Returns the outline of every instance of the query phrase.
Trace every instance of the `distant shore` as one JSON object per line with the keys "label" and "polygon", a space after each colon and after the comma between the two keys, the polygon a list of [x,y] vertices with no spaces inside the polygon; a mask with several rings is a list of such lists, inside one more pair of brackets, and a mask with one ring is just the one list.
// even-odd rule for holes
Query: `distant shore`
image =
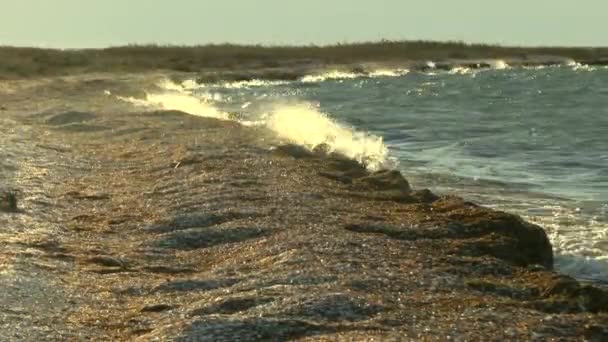
{"label": "distant shore", "polygon": [[101,49],[73,49],[67,50],[15,47],[0,47],[0,79],[17,79],[69,75],[77,73],[165,71],[199,73],[204,80],[246,80],[252,78],[286,80],[296,79],[312,72],[325,70],[329,68],[364,72],[372,66],[392,66],[417,70],[428,68],[427,62],[432,61],[437,68],[449,69],[460,66],[472,68],[486,67],[489,60],[502,60],[514,66],[560,65],[575,61],[587,65],[608,65],[608,47],[596,48],[560,47],[513,47],[452,42],[412,41],[381,41],[377,42],[332,45],[328,46],[282,46],[236,45],[174,46],[134,45]]}

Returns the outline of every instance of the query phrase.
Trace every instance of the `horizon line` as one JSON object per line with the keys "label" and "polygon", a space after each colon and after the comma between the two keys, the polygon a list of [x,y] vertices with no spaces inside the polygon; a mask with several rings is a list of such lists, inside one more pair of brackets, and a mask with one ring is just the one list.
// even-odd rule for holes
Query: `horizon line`
{"label": "horizon line", "polygon": [[379,39],[377,40],[339,41],[328,43],[266,43],[244,42],[227,41],[221,42],[212,42],[189,44],[172,43],[150,42],[133,42],[121,44],[113,44],[96,47],[67,47],[45,46],[45,44],[33,45],[5,45],[0,42],[0,48],[16,48],[50,50],[99,50],[132,47],[182,48],[192,48],[224,46],[267,48],[322,48],[344,46],[371,45],[394,44],[409,44],[416,43],[454,45],[459,45],[467,47],[489,47],[511,49],[608,49],[608,45],[604,46],[574,45],[525,45],[481,42],[458,40],[411,39],[413,40],[401,39]]}

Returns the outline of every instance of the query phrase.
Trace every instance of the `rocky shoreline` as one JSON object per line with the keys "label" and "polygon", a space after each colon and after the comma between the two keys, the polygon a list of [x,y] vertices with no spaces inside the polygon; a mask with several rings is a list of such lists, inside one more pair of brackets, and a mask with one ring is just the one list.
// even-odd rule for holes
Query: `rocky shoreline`
{"label": "rocky shoreline", "polygon": [[513,215],[484,208],[455,196],[438,196],[425,189],[413,189],[398,171],[371,172],[352,160],[327,152],[321,145],[313,151],[280,142],[263,129],[175,112],[140,112],[102,94],[102,90],[146,82],[142,79],[94,79],[83,77],[20,84],[16,92],[1,91],[3,156],[16,162],[2,166],[6,190],[0,197],[1,250],[0,257],[0,285],[7,289],[0,297],[0,339],[9,340],[246,340],[548,340],[553,339],[602,341],[608,337],[608,291],[553,272],[552,248],[543,229]]}
{"label": "rocky shoreline", "polygon": [[[311,75],[321,75],[328,72],[341,72],[365,77],[373,75],[379,71],[386,71],[390,72],[406,70],[415,73],[460,71],[465,70],[476,71],[507,67],[520,68],[533,68],[579,66],[590,67],[608,67],[608,59],[593,59],[576,61],[572,59],[553,56],[539,56],[531,58],[477,59],[453,59],[433,61],[410,61],[412,60],[357,63],[321,63],[310,61],[291,62],[284,65],[273,67],[235,67],[227,70],[221,69],[208,69],[195,73],[195,78],[198,83],[206,83],[261,80],[274,81],[296,81]],[[188,77],[192,77],[192,73],[187,73]]]}

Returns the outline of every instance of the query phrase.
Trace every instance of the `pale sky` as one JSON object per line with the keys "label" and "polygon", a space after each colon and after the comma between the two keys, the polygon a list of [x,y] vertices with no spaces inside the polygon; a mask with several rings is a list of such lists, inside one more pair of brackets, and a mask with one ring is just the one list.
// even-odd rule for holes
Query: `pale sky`
{"label": "pale sky", "polygon": [[224,42],[262,44],[326,44],[336,42],[400,39],[462,40],[468,42],[533,45],[608,46],[608,0],[417,0],[162,0],[0,0],[0,45],[35,46],[70,48],[101,47],[134,43],[183,44],[187,45]]}

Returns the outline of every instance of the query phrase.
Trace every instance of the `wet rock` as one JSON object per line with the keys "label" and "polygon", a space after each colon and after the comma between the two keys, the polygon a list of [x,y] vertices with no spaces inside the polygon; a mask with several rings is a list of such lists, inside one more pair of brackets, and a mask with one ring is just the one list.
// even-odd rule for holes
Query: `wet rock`
{"label": "wet rock", "polygon": [[148,266],[143,268],[144,271],[152,273],[167,274],[173,275],[178,274],[185,274],[194,273],[196,269],[184,267],[180,267],[158,266]]}
{"label": "wet rock", "polygon": [[388,190],[396,190],[400,191],[404,193],[409,193],[411,190],[410,186],[408,182],[402,175],[399,171],[393,170],[381,170],[373,173],[365,177],[357,179],[356,183],[363,185],[372,189],[381,191]]}
{"label": "wet rock", "polygon": [[175,308],[175,306],[167,304],[154,304],[156,305],[151,305],[143,307],[143,308],[139,311],[143,313],[148,312],[156,313],[171,310]]}
{"label": "wet rock", "polygon": [[346,175],[350,177],[360,177],[364,176],[368,174],[368,172],[363,165],[356,161],[341,154],[337,153],[331,153],[321,160],[323,166],[332,170],[342,172]]}
{"label": "wet rock", "polygon": [[16,194],[13,192],[4,190],[0,190],[0,211],[9,212],[14,212],[18,211],[18,202]]}
{"label": "wet rock", "polygon": [[154,289],[154,292],[179,292],[202,291],[207,291],[222,288],[229,287],[238,283],[239,281],[238,279],[229,278],[225,279],[196,280],[189,280],[169,282],[165,284],[160,285]]}
{"label": "wet rock", "polygon": [[252,341],[277,341],[296,340],[302,338],[334,332],[339,328],[313,324],[303,320],[289,319],[276,319],[268,317],[204,317],[199,320],[192,322],[180,335],[177,340],[182,341],[196,341],[201,340],[216,341],[229,340]]}
{"label": "wet rock", "polygon": [[608,290],[603,289],[587,285],[583,285],[571,277],[565,276],[557,276],[548,285],[543,293],[544,297],[550,298],[554,301],[561,299],[563,307],[575,312],[578,311],[587,311],[595,313],[600,312],[608,312]]}
{"label": "wet rock", "polygon": [[276,155],[283,156],[289,156],[298,159],[310,158],[314,157],[314,153],[302,146],[294,144],[287,144],[285,145],[281,145],[275,148],[272,152]]}
{"label": "wet rock", "polygon": [[58,126],[72,124],[81,123],[95,119],[96,115],[92,113],[84,112],[71,111],[69,112],[61,113],[53,116],[47,119],[46,123],[50,125],[54,125]]}
{"label": "wet rock", "polygon": [[321,171],[323,172],[319,172],[319,175],[325,178],[326,178],[345,184],[352,184],[353,180],[352,178],[347,175],[343,173],[335,172],[325,172]]}
{"label": "wet rock", "polygon": [[320,155],[327,155],[331,152],[331,148],[328,144],[324,143],[318,145],[313,148],[313,153]]}
{"label": "wet rock", "polygon": [[250,219],[262,216],[258,213],[252,212],[238,212],[228,211],[230,212],[210,213],[202,213],[183,215],[178,215],[173,218],[148,227],[147,229],[154,232],[161,233],[171,232],[193,228],[204,228],[222,224],[228,222],[244,219]]}
{"label": "wet rock", "polygon": [[249,240],[254,239],[268,235],[270,231],[259,228],[230,228],[224,229],[212,227],[208,228],[194,228],[175,232],[158,241],[158,246],[162,247],[185,250],[204,248],[208,248],[220,245],[242,242]]}
{"label": "wet rock", "polygon": [[498,296],[502,296],[516,299],[527,300],[531,299],[539,295],[539,291],[534,288],[525,289],[527,288],[517,288],[498,283],[487,281],[480,279],[472,279],[465,281],[465,285],[474,290],[487,293],[491,293]]}
{"label": "wet rock", "polygon": [[589,325],[585,326],[585,330],[584,335],[587,341],[593,342],[597,342],[608,341],[608,328],[607,326],[597,325],[591,324],[593,325]]}
{"label": "wet rock", "polygon": [[230,298],[222,300],[207,307],[200,309],[192,311],[190,315],[195,316],[214,314],[233,314],[245,311],[254,307],[268,303],[273,301],[273,298],[244,297],[242,298]]}
{"label": "wet rock", "polygon": [[97,264],[102,266],[109,267],[118,267],[125,268],[127,267],[127,263],[123,260],[116,258],[108,256],[97,256],[89,259],[88,260],[89,263]]}
{"label": "wet rock", "polygon": [[334,322],[341,321],[349,321],[353,322],[368,319],[384,309],[381,306],[373,304],[363,298],[359,298],[344,294],[332,294],[319,298],[309,299],[298,303],[291,308],[287,307],[287,315],[310,319]]}
{"label": "wet rock", "polygon": [[412,193],[411,196],[419,202],[422,203],[431,203],[437,201],[440,197],[434,194],[428,189],[422,189],[424,190],[419,190]]}
{"label": "wet rock", "polygon": [[520,266],[525,266],[533,264],[538,264],[548,269],[553,269],[553,257],[552,246],[544,230],[540,227],[524,221],[518,216],[471,205],[460,199],[451,197],[440,199],[432,204],[433,212],[440,215],[441,219],[447,219],[449,223],[457,222],[457,225],[451,225],[450,231],[452,238],[469,239],[462,247],[475,255],[488,254]]}

